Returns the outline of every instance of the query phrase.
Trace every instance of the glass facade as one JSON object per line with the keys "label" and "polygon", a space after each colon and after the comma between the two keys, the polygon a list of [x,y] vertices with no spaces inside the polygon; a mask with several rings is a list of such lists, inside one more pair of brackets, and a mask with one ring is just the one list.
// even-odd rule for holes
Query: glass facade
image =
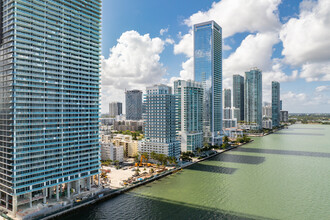
{"label": "glass facade", "polygon": [[0,184],[1,198],[6,197],[6,203],[0,202],[13,212],[17,205],[17,196],[28,193],[36,193],[45,188],[88,177],[99,173],[100,163],[99,129],[100,49],[101,17],[101,0],[2,0],[1,15],[2,20],[0,53],[1,59],[1,80],[0,113],[1,117],[0,144],[1,157],[0,164]]}
{"label": "glass facade", "polygon": [[239,121],[244,121],[244,77],[240,75],[233,75],[233,107],[237,109],[239,109],[239,114],[236,115],[240,116],[236,119]]}
{"label": "glass facade", "polygon": [[129,120],[141,120],[142,118],[142,91],[138,90],[129,90],[125,92],[126,96],[126,119]]}
{"label": "glass facade", "polygon": [[254,68],[247,72],[245,72],[245,84],[244,89],[245,89],[244,93],[245,97],[245,110],[244,108],[245,116],[245,121],[249,123],[256,123],[257,126],[260,130],[262,127],[262,73],[260,69]]}
{"label": "glass facade", "polygon": [[174,82],[174,93],[177,98],[177,103],[176,107],[177,113],[177,129],[179,137],[181,144],[181,152],[194,151],[198,148],[203,148],[203,128],[202,124],[203,120],[203,89],[201,84],[193,81],[178,80]]}
{"label": "glass facade", "polygon": [[194,24],[194,78],[196,82],[201,82],[204,90],[203,101],[203,125],[204,141],[213,145],[217,144],[221,144],[222,120],[222,30],[220,26],[213,21],[198,24]]}
{"label": "glass facade", "polygon": [[231,108],[231,90],[229,89],[224,89],[224,108]]}
{"label": "glass facade", "polygon": [[280,125],[280,105],[281,107],[280,100],[280,83],[275,81],[273,81],[272,84],[272,123],[273,127],[276,127]]}

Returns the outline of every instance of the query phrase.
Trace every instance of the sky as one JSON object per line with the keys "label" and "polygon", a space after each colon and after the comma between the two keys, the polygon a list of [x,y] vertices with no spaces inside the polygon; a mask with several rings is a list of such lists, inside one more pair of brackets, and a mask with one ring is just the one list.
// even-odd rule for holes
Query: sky
{"label": "sky", "polygon": [[271,81],[277,81],[281,83],[281,98],[283,102],[283,110],[287,110],[292,113],[330,113],[330,0],[230,0],[213,1],[205,0],[104,0],[102,16],[101,101],[101,112],[106,114],[109,110],[109,102],[116,101],[125,102],[125,89],[138,89],[145,90],[146,86],[161,83],[173,86],[173,80],[182,79],[193,79],[193,48],[192,25],[197,23],[214,20],[222,27],[223,47],[223,88],[232,88],[232,74],[243,74],[253,67],[257,67],[263,71],[263,101],[271,102]]}

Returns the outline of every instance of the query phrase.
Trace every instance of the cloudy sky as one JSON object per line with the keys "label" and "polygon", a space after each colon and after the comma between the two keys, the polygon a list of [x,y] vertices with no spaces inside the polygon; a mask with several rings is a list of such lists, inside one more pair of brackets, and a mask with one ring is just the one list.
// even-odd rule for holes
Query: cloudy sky
{"label": "cloudy sky", "polygon": [[219,1],[201,0],[157,0],[107,0],[103,2],[102,65],[102,113],[108,112],[108,103],[112,101],[119,101],[124,102],[124,89],[143,89],[147,86],[157,83],[171,84],[176,78],[192,79],[193,75],[192,57],[193,51],[193,46],[191,29],[193,24],[210,20],[214,20],[223,28],[223,88],[232,88],[232,74],[241,74],[253,67],[257,67],[263,71],[263,101],[271,101],[271,81],[275,80],[281,82],[281,97],[284,109],[294,113],[330,112],[330,0],[324,0],[223,0]]}

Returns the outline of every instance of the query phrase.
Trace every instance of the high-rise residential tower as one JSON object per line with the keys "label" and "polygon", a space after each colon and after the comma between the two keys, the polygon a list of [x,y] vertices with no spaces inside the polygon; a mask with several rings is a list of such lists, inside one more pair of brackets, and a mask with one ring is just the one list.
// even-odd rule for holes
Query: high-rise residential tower
{"label": "high-rise residential tower", "polygon": [[27,1],[17,0],[1,0],[1,31],[0,60],[1,64],[0,131],[0,149],[1,153],[0,170],[0,191],[1,205],[15,214],[18,208],[34,203],[39,200],[46,202],[47,198],[55,195],[58,201],[60,196],[59,190],[65,189],[70,197],[72,186],[79,194],[81,186],[91,188],[92,176],[99,174],[100,168],[99,122],[100,61],[101,43],[100,37],[101,31],[101,0],[31,0]]}
{"label": "high-rise residential tower", "polygon": [[177,129],[181,143],[181,152],[194,151],[198,148],[203,148],[203,132],[202,127],[203,117],[203,89],[201,84],[193,81],[178,80],[174,82],[174,93],[177,97],[177,121],[178,119]]}
{"label": "high-rise residential tower", "polygon": [[142,91],[138,90],[127,90],[126,92],[125,90],[126,100],[126,120],[141,120],[142,118]]}
{"label": "high-rise residential tower", "polygon": [[231,89],[224,89],[224,108],[231,108]]}
{"label": "high-rise residential tower", "polygon": [[275,127],[279,126],[280,124],[280,88],[280,83],[275,81],[272,81],[272,126]]}
{"label": "high-rise residential tower", "polygon": [[116,117],[117,115],[121,115],[122,113],[122,103],[120,102],[111,102],[109,105],[109,116],[112,117]]}
{"label": "high-rise residential tower", "polygon": [[261,130],[262,126],[262,71],[256,68],[254,68],[249,71],[245,73],[244,98],[245,97],[244,105],[245,109],[244,110],[245,114],[244,118],[246,122],[251,123],[256,123]]}
{"label": "high-rise residential tower", "polygon": [[[237,120],[240,121],[244,121],[244,77],[240,75],[233,75],[233,107],[237,109],[239,109],[239,114],[237,116]],[[236,110],[237,111],[238,113],[238,110]]]}
{"label": "high-rise residential tower", "polygon": [[147,87],[145,96],[144,98],[145,112],[143,115],[145,122],[144,132],[145,134],[145,139],[139,143],[139,153],[145,153],[143,152],[149,153],[154,152],[159,154],[163,154],[167,156],[173,156],[178,159],[180,155],[180,143],[176,137],[177,133],[176,131],[177,127],[176,112],[176,96],[172,94],[172,88],[161,84]]}
{"label": "high-rise residential tower", "polygon": [[194,78],[196,82],[201,82],[204,90],[203,101],[203,127],[204,141],[213,145],[219,145],[222,141],[221,135],[222,129],[222,30],[220,26],[213,21],[211,21],[193,25],[194,36]]}

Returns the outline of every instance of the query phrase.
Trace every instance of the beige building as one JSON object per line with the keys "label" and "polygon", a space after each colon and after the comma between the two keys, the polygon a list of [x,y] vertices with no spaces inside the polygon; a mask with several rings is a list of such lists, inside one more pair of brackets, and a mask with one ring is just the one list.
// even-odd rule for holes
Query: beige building
{"label": "beige building", "polygon": [[111,143],[112,141],[112,135],[107,135],[103,134],[99,136],[101,136],[101,143]]}
{"label": "beige building", "polygon": [[138,141],[132,139],[132,136],[128,135],[118,134],[112,139],[112,143],[116,146],[123,146],[124,152],[124,156],[127,157],[134,157],[138,152]]}

